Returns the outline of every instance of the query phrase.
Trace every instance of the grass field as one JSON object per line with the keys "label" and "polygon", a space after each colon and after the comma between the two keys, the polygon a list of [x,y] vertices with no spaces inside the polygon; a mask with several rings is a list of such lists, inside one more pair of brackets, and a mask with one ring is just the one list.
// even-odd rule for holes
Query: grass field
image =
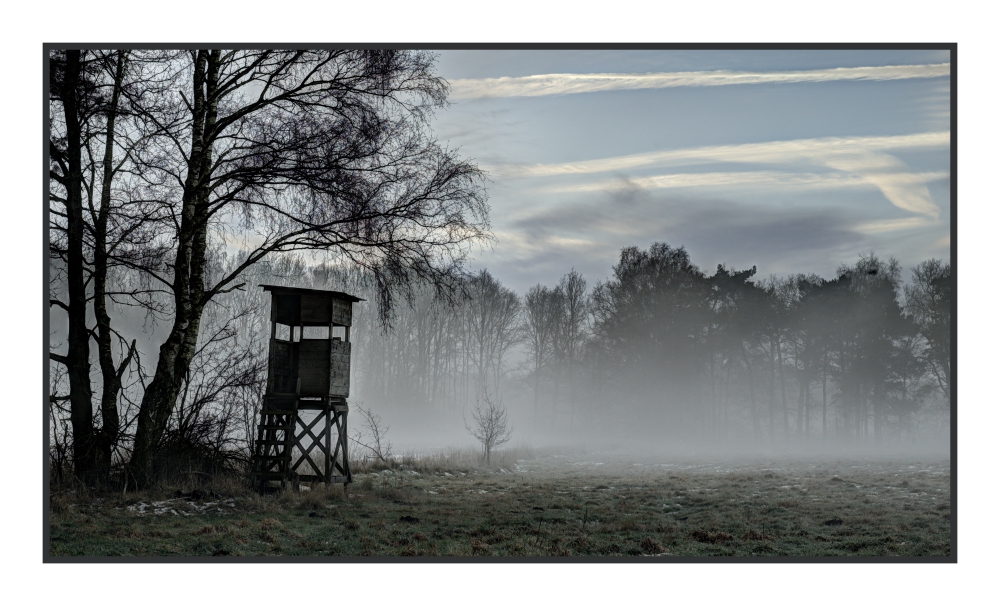
{"label": "grass field", "polygon": [[266,496],[215,486],[209,494],[183,498],[170,490],[92,498],[70,491],[54,491],[50,506],[50,552],[52,556],[641,556],[949,556],[951,511],[948,461],[817,461],[763,460],[738,463],[723,461],[690,463],[607,454],[547,455],[517,460],[509,455],[494,471],[477,467],[472,456],[461,461],[405,460],[388,469],[371,469],[357,473],[347,495],[340,486]]}

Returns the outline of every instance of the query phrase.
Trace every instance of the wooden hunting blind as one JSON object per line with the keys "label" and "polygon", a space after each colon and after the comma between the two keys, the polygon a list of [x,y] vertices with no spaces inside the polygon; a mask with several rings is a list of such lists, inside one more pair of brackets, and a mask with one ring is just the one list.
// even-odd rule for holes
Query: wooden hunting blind
{"label": "wooden hunting blind", "polygon": [[349,484],[352,480],[348,460],[347,422],[350,369],[352,306],[363,299],[342,292],[267,285],[261,286],[271,294],[270,333],[267,383],[254,452],[254,477],[259,489],[263,490],[301,481]]}

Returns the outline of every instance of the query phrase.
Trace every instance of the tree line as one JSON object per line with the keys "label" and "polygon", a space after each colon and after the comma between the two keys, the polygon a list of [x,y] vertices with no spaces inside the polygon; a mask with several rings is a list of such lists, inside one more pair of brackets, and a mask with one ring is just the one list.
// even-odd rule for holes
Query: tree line
{"label": "tree line", "polygon": [[[682,436],[712,439],[737,438],[761,442],[815,440],[898,441],[946,431],[951,391],[951,273],[949,264],[932,258],[917,265],[905,280],[898,261],[862,254],[854,265],[841,265],[831,279],[801,274],[760,278],[754,268],[739,270],[718,266],[713,274],[700,271],[684,248],[658,243],[647,249],[624,248],[610,278],[589,288],[586,278],[573,269],[552,285],[536,284],[521,295],[506,287],[485,269],[464,278],[465,297],[455,303],[425,288],[392,309],[391,330],[384,331],[364,304],[357,304],[352,396],[406,420],[455,418],[478,397],[498,394],[515,403],[520,419],[538,431],[569,434],[594,433],[655,439]],[[329,266],[300,266],[294,283],[366,293],[365,281]]]}

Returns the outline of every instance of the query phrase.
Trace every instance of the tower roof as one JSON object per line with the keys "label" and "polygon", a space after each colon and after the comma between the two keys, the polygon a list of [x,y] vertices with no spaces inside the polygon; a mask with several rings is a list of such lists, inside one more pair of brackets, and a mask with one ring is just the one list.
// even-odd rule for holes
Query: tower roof
{"label": "tower roof", "polygon": [[351,302],[358,302],[366,300],[347,293],[338,291],[318,289],[311,289],[296,287],[263,284],[259,286],[267,291],[277,294],[289,294],[327,296],[335,299],[339,299]]}

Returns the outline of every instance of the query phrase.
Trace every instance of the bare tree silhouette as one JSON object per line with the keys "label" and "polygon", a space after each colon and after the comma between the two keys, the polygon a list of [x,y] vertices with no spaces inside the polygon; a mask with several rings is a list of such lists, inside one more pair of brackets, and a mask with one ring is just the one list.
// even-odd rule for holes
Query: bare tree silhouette
{"label": "bare tree silhouette", "polygon": [[480,442],[483,448],[483,456],[487,465],[490,465],[492,451],[508,442],[512,438],[513,427],[508,420],[506,408],[503,404],[502,400],[496,399],[484,390],[482,398],[477,397],[476,405],[471,412],[473,422],[471,426],[463,413],[463,421],[468,432]]}

